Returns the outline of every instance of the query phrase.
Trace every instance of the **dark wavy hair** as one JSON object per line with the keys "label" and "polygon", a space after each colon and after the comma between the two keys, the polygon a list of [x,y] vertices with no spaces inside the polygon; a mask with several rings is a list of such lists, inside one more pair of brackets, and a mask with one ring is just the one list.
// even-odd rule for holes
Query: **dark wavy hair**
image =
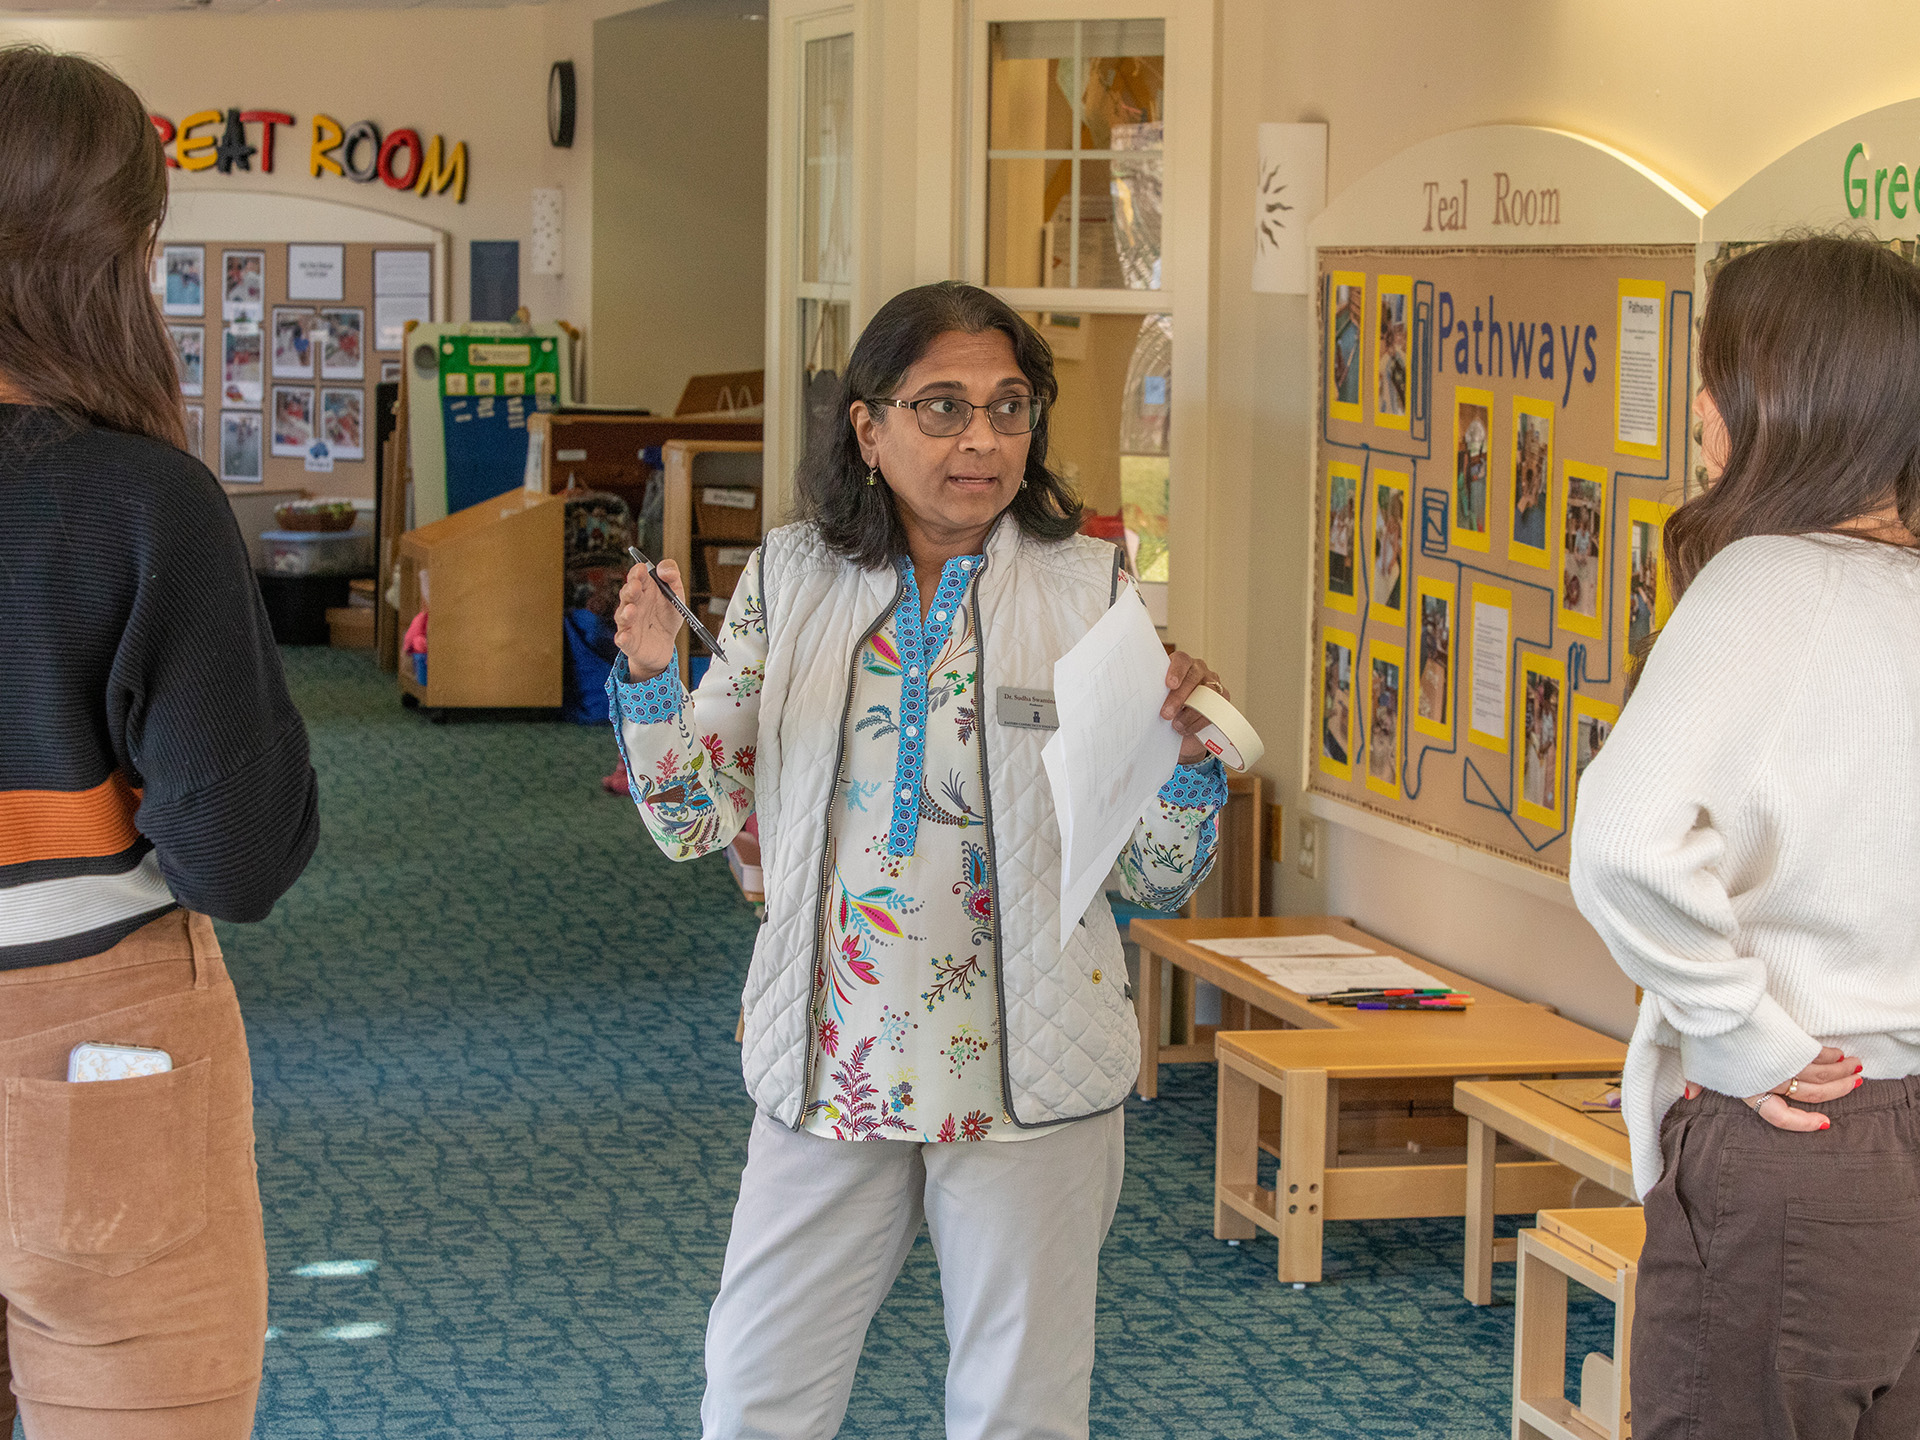
{"label": "dark wavy hair", "polygon": [[149,287],[148,257],[167,207],[168,189],[162,144],[137,94],[104,66],[82,57],[22,44],[0,49],[0,268],[0,369],[27,399],[72,421],[150,437],[184,449],[184,416],[172,343]]}
{"label": "dark wavy hair", "polygon": [[[863,330],[845,370],[833,419],[814,430],[797,476],[799,518],[816,524],[830,548],[865,569],[879,568],[906,551],[906,536],[889,486],[869,485],[850,412],[856,400],[888,397],[940,335],[953,332],[977,334],[996,329],[1008,336],[1020,371],[1047,407],[1030,439],[1023,485],[1007,509],[1028,536],[1049,542],[1067,538],[1078,530],[1085,511],[1069,484],[1047,466],[1050,408],[1058,390],[1050,347],[1034,328],[997,297],[980,288],[951,280],[905,290],[884,304]],[[888,423],[888,411],[874,411],[875,423]]]}

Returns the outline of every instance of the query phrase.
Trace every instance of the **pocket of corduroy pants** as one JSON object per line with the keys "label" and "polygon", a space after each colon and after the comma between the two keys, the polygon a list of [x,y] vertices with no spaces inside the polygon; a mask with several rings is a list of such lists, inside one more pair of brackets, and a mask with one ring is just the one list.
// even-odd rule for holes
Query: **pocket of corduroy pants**
{"label": "pocket of corduroy pants", "polygon": [[207,1224],[206,1167],[211,1059],[203,1059],[178,1069],[146,1077],[85,1083],[9,1077],[5,1082],[5,1201],[11,1239],[18,1249],[108,1275],[125,1275],[195,1237]]}

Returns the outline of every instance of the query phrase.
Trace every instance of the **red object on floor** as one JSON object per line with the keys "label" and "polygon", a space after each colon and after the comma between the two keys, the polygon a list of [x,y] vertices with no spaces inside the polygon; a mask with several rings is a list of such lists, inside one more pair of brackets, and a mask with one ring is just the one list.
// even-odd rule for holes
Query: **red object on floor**
{"label": "red object on floor", "polygon": [[624,761],[620,761],[613,773],[603,778],[602,783],[604,789],[613,794],[630,798],[630,791],[628,773]]}

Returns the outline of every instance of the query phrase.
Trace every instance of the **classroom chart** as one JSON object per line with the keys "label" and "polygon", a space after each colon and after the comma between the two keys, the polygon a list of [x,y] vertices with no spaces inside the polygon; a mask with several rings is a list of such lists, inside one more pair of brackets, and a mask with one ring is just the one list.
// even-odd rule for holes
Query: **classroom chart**
{"label": "classroom chart", "polygon": [[1547,873],[1564,876],[1579,777],[1604,745],[1623,699],[1631,648],[1658,629],[1670,604],[1662,554],[1663,525],[1684,489],[1695,252],[1691,245],[1323,248],[1318,252],[1319,400],[1309,782],[1311,790]]}

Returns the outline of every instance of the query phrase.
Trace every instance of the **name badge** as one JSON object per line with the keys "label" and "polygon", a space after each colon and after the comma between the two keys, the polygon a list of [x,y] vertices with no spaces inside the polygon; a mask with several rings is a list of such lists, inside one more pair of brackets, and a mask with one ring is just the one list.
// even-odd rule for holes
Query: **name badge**
{"label": "name badge", "polygon": [[1056,730],[1059,726],[1053,691],[1026,689],[1013,687],[998,687],[996,714],[1000,725],[1016,728]]}

